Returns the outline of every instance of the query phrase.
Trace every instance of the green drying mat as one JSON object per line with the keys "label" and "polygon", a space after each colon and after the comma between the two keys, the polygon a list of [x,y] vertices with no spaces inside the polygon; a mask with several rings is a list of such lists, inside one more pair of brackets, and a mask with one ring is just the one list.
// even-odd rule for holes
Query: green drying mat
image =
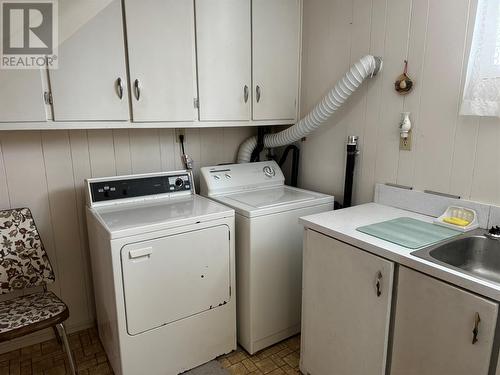
{"label": "green drying mat", "polygon": [[361,232],[396,244],[411,249],[415,249],[431,245],[449,238],[462,234],[461,232],[434,224],[406,217],[400,217],[400,218],[360,227],[356,229]]}

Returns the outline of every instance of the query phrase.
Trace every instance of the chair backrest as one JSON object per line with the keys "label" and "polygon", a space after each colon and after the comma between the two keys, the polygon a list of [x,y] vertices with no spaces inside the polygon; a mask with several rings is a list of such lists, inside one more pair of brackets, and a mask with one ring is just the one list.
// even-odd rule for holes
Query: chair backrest
{"label": "chair backrest", "polygon": [[30,210],[27,208],[0,210],[0,294],[6,294],[21,289],[43,285],[55,281],[55,276],[51,265],[41,240]]}

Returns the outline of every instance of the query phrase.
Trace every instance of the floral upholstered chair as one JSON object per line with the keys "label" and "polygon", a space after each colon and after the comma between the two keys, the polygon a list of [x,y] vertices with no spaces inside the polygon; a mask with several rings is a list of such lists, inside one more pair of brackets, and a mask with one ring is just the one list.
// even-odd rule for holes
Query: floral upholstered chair
{"label": "floral upholstered chair", "polygon": [[43,287],[43,291],[29,294],[0,302],[0,342],[9,340],[43,329],[52,327],[58,341],[63,343],[68,357],[71,373],[75,375],[75,368],[63,322],[69,317],[69,311],[64,302],[46,288],[47,284],[55,281],[54,273],[31,213],[28,208],[0,210],[0,294],[5,294],[34,287]]}

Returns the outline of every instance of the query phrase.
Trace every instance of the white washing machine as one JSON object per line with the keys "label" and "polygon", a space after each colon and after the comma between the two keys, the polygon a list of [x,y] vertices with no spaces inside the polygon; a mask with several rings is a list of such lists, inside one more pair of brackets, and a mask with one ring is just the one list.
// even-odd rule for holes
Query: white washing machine
{"label": "white washing machine", "polygon": [[195,194],[192,175],[188,170],[163,173],[90,179],[86,182],[88,203],[87,216],[99,335],[116,375],[175,375],[209,361],[236,348],[236,323],[234,247],[234,210]]}
{"label": "white washing machine", "polygon": [[252,354],[299,332],[301,324],[302,252],[302,242],[303,228],[298,221],[299,217],[326,211],[333,210],[334,197],[291,187],[284,185],[284,175],[275,161],[227,165],[201,168],[201,193],[236,210],[236,245],[237,313],[238,341],[248,352]]}

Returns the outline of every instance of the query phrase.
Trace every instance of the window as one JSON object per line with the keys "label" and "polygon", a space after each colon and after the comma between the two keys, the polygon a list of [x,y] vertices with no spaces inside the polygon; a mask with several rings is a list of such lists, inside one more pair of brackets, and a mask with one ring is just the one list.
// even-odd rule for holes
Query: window
{"label": "window", "polygon": [[491,116],[495,116],[500,117],[500,1],[496,0],[479,0],[470,55],[468,64],[467,75],[464,91],[463,99],[460,113],[464,115]]}

